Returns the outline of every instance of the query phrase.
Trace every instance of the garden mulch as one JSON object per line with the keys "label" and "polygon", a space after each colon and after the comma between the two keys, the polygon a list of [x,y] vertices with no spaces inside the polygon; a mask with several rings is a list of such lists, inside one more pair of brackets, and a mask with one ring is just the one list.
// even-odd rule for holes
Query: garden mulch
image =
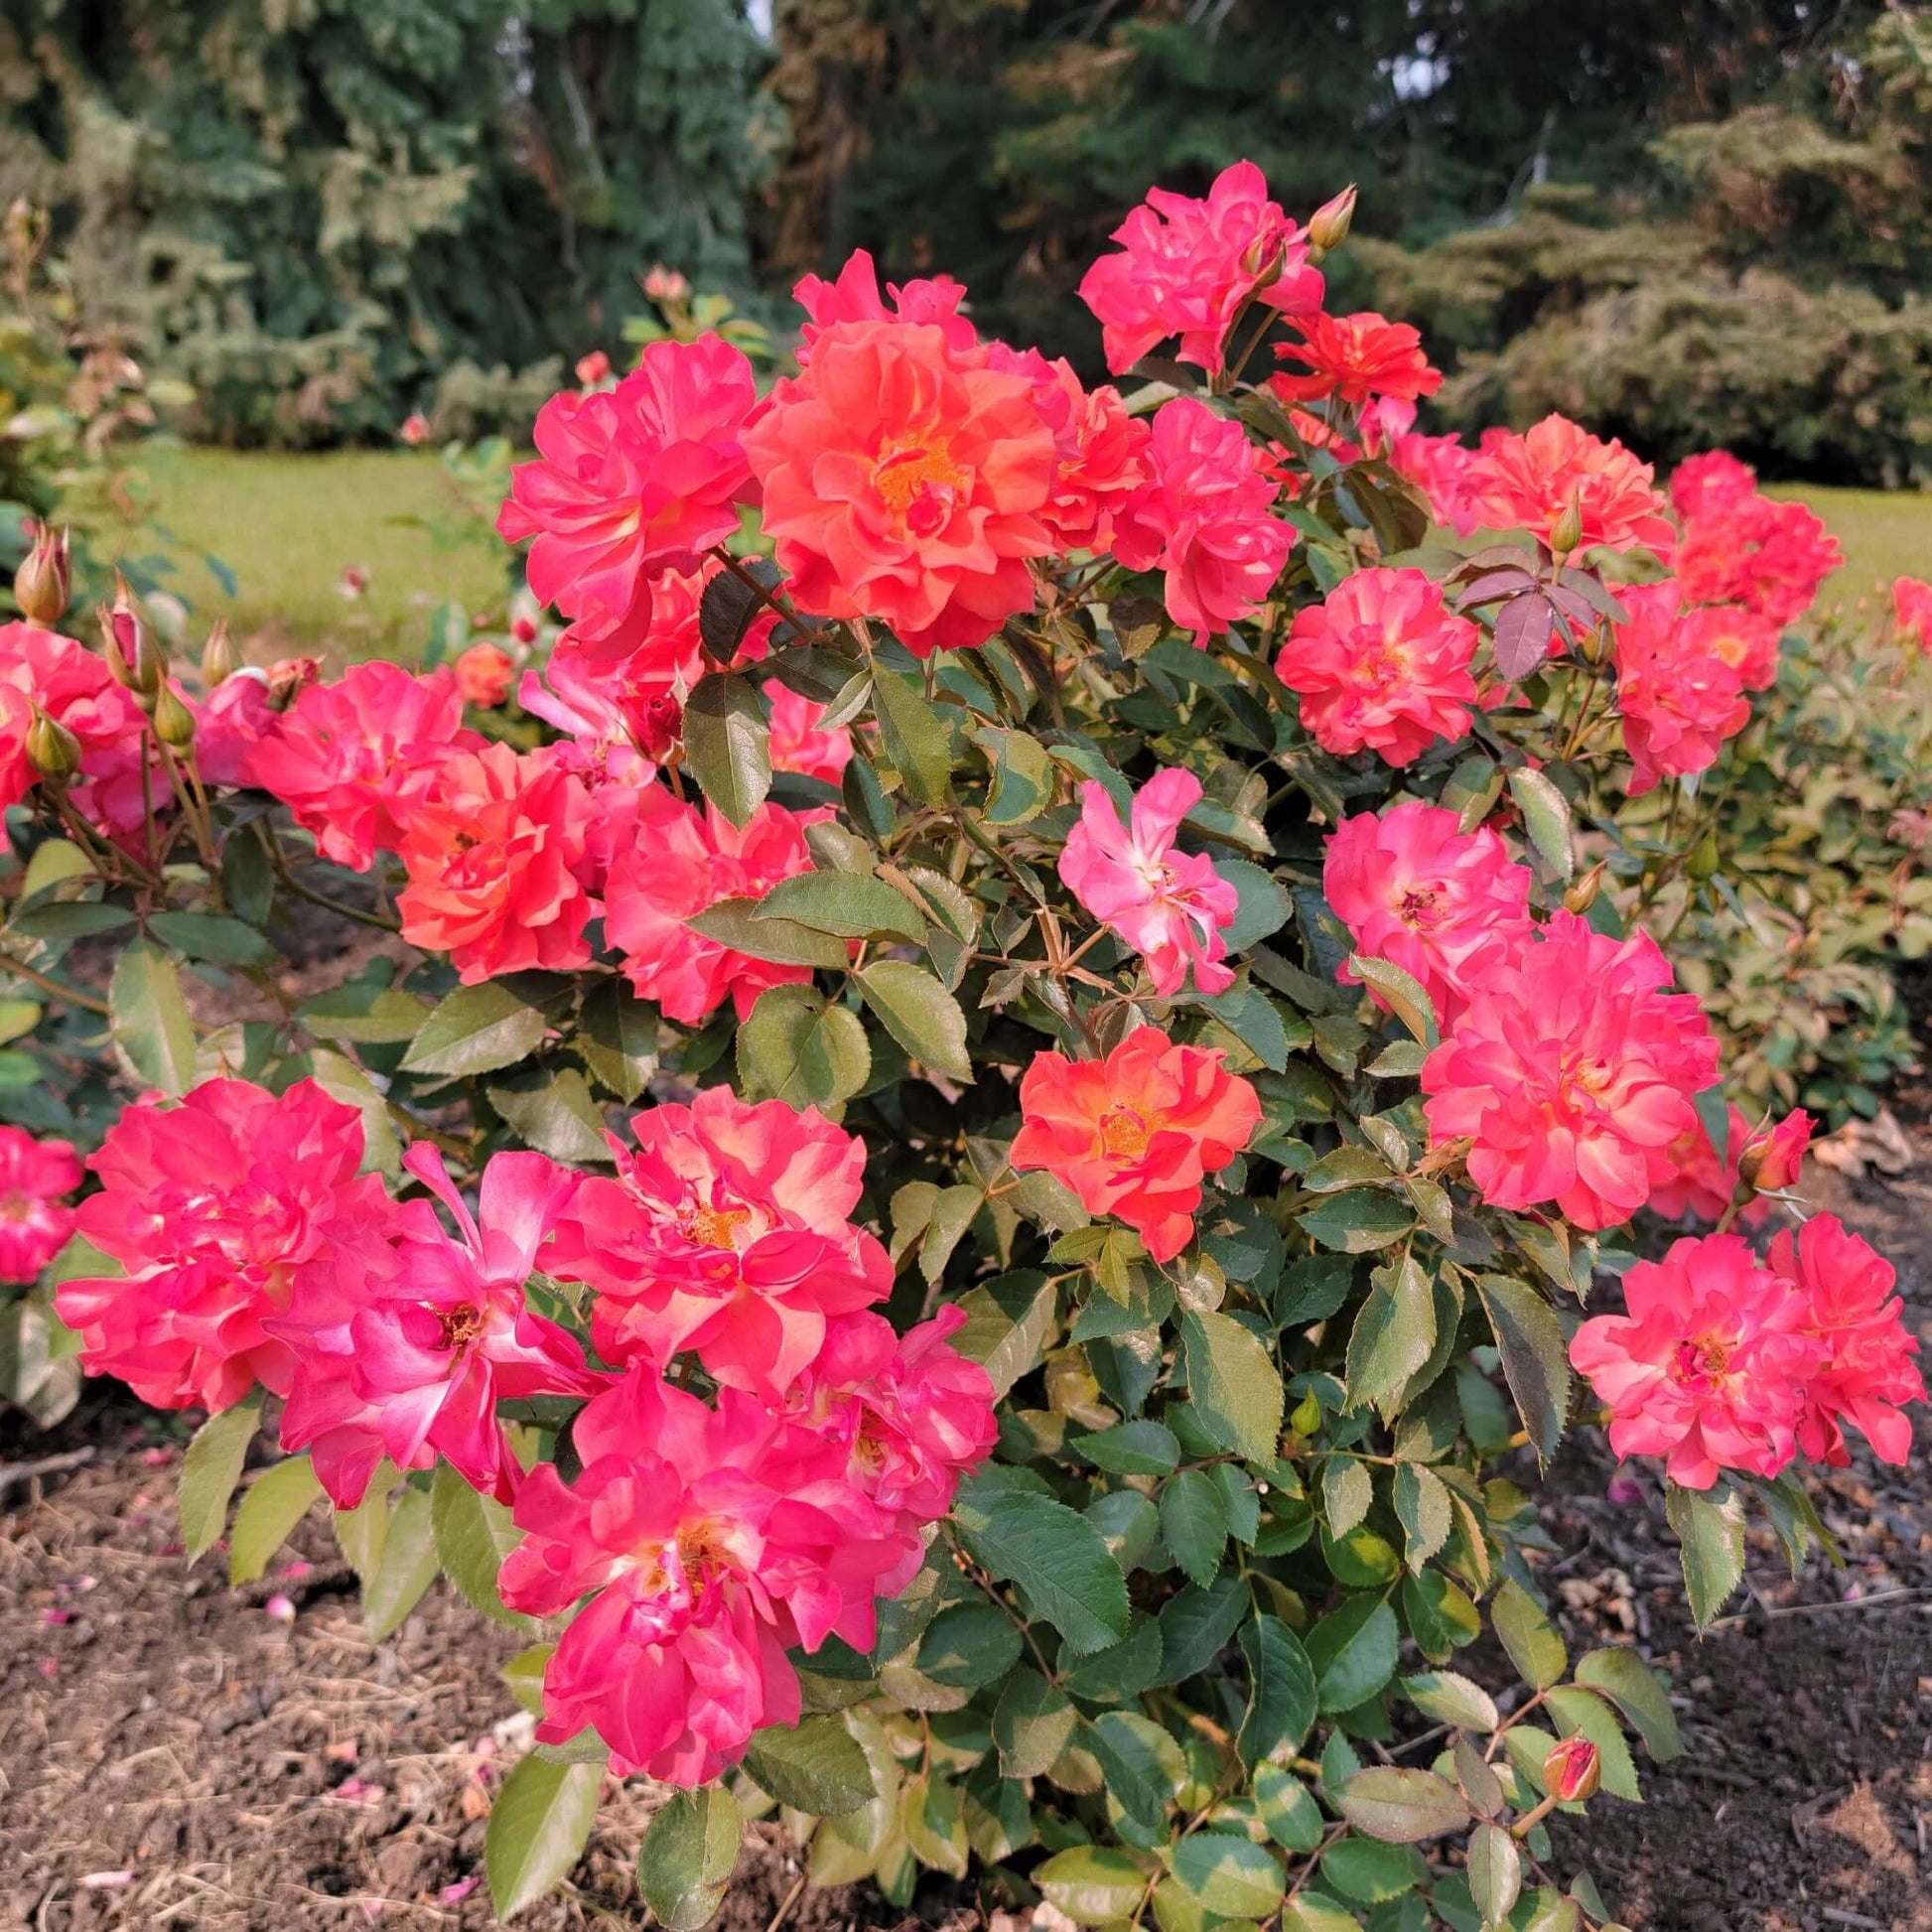
{"label": "garden mulch", "polygon": [[[391,1639],[371,1645],[326,1528],[307,1523],[262,1585],[231,1590],[216,1558],[186,1566],[174,1511],[184,1430],[94,1387],[72,1417],[48,1434],[0,1428],[0,1925],[48,1932],[179,1926],[216,1932],[415,1932],[493,1925],[482,1877],[484,1820],[504,1769],[529,1741],[497,1670],[518,1645],[437,1586]],[[1673,1932],[1932,1932],[1932,1500],[1923,1477],[1932,1429],[1922,1419],[1913,1465],[1894,1472],[1863,1455],[1819,1480],[1820,1505],[1846,1559],[1791,1580],[1768,1533],[1753,1539],[1745,1598],[1701,1640],[1683,1612],[1674,1544],[1657,1503],[1613,1503],[1608,1452],[1579,1432],[1541,1494],[1554,1552],[1539,1563],[1572,1650],[1630,1640],[1666,1672],[1693,1752],[1671,1768],[1643,1763],[1644,1805],[1598,1798],[1585,1822],[1558,1821],[1558,1865],[1587,1868],[1630,1926]],[[1915,1159],[1906,1173],[1854,1179],[1810,1170],[1806,1190],[1863,1232],[1897,1263],[1912,1324],[1932,1349],[1932,1137],[1924,1088],[1897,1097]],[[754,1826],[721,1921],[726,1932],[850,1932],[902,1918],[868,1887],[798,1890],[799,1863],[774,1824]],[[609,1786],[590,1848],[565,1891],[518,1917],[531,1932],[644,1925],[633,1851],[657,1795],[635,1783]],[[938,1886],[914,1910],[962,1932],[972,1919]],[[296,1605],[292,1623],[269,1614],[265,1600],[279,1589]]]}

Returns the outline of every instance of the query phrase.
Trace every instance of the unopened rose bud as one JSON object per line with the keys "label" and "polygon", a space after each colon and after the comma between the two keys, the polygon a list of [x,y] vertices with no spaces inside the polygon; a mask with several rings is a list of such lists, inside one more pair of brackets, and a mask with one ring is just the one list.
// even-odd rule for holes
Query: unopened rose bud
{"label": "unopened rose bud", "polygon": [[151,714],[155,734],[162,744],[174,750],[185,750],[193,743],[196,732],[196,721],[188,706],[171,685],[165,683],[156,695]]}
{"label": "unopened rose bud", "polygon": [[1570,887],[1563,897],[1566,910],[1579,915],[1587,913],[1598,897],[1607,862],[1600,861]]}
{"label": "unopened rose bud", "polygon": [[1241,257],[1241,266],[1244,274],[1252,279],[1253,293],[1265,290],[1279,280],[1286,266],[1286,253],[1278,240],[1271,237],[1261,237],[1251,244]]}
{"label": "unopened rose bud", "polygon": [[1574,496],[1553,525],[1550,537],[1550,546],[1555,557],[1566,557],[1578,548],[1583,538],[1583,520],[1580,496]]}
{"label": "unopened rose bud", "polygon": [[120,572],[116,572],[114,604],[97,607],[97,616],[109,668],[118,683],[133,692],[146,708],[164,684],[166,665],[165,655],[153,628],[141,614],[130,589]]}
{"label": "unopened rose bud", "polygon": [[39,528],[32,548],[17,570],[14,582],[15,600],[23,616],[33,623],[51,628],[66,614],[70,590],[70,565],[68,533],[43,523]]}
{"label": "unopened rose bud", "polygon": [[225,618],[217,618],[209,631],[201,656],[200,667],[205,684],[212,691],[239,669],[238,654],[232,640],[229,626]]}
{"label": "unopened rose bud", "polygon": [[1738,1159],[1739,1181],[1754,1192],[1780,1192],[1795,1185],[1800,1175],[1814,1123],[1806,1111],[1796,1108],[1767,1133],[1761,1129],[1747,1142]]}
{"label": "unopened rose bud", "polygon": [[1317,1400],[1311,1394],[1305,1397],[1292,1414],[1290,1421],[1291,1427],[1298,1436],[1312,1437],[1319,1431],[1322,1421],[1322,1410]]}
{"label": "unopened rose bud", "polygon": [[661,760],[681,739],[682,717],[681,703],[674,697],[665,695],[652,698],[644,703],[635,721],[634,738],[638,750],[653,760]]}
{"label": "unopened rose bud", "polygon": [[1692,878],[1700,882],[1710,881],[1721,869],[1721,854],[1714,830],[1707,830],[1693,850],[1688,861],[1688,870]]}
{"label": "unopened rose bud", "polygon": [[1563,1803],[1584,1802],[1597,1790],[1600,1776],[1599,1754],[1596,1746],[1580,1733],[1561,1740],[1547,1753],[1543,1767],[1544,1782],[1552,1797]]}
{"label": "unopened rose bud", "polygon": [[612,370],[611,360],[607,352],[601,349],[588,352],[575,363],[575,371],[579,384],[589,389],[600,385],[610,377]]}
{"label": "unopened rose bud", "polygon": [[57,782],[65,782],[76,772],[80,764],[81,748],[77,737],[59,721],[36,705],[25,743],[29,762],[42,777]]}
{"label": "unopened rose bud", "polygon": [[644,278],[644,292],[653,301],[668,303],[680,301],[688,296],[690,286],[686,277],[680,272],[655,263]]}
{"label": "unopened rose bud", "polygon": [[1308,234],[1311,256],[1316,259],[1340,246],[1350,231],[1357,199],[1357,188],[1352,183],[1311,214],[1308,225]]}

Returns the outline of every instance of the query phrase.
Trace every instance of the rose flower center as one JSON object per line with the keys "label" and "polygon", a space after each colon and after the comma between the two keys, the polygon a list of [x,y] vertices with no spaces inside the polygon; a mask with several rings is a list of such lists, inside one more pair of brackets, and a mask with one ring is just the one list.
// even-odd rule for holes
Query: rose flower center
{"label": "rose flower center", "polygon": [[1110,1108],[1099,1120],[1098,1128],[1102,1151],[1110,1157],[1135,1158],[1145,1153],[1151,1139],[1152,1129],[1148,1121],[1135,1109],[1123,1105]]}

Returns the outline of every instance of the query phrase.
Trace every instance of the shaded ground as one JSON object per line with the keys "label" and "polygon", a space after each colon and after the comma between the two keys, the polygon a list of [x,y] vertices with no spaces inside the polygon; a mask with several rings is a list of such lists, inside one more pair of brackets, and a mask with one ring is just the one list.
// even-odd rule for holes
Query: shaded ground
{"label": "shaded ground", "polygon": [[[48,1436],[0,1424],[0,1921],[45,1932],[175,1926],[233,1932],[490,1926],[481,1851],[491,1790],[528,1737],[496,1671],[517,1645],[437,1587],[392,1639],[370,1646],[326,1529],[311,1521],[262,1586],[231,1591],[214,1560],[185,1571],[174,1513],[183,1432],[99,1391]],[[1544,1490],[1544,1518],[1560,1551],[1541,1566],[1573,1651],[1631,1636],[1668,1673],[1694,1754],[1670,1770],[1644,1764],[1645,1806],[1598,1799],[1583,1831],[1560,1820],[1560,1863],[1587,1865],[1630,1925],[1659,1932],[1932,1932],[1932,1502],[1922,1478],[1932,1430],[1923,1420],[1911,1468],[1885,1471],[1863,1456],[1820,1484],[1820,1504],[1847,1560],[1792,1583],[1767,1532],[1753,1543],[1744,1604],[1700,1642],[1683,1615],[1674,1542],[1656,1506],[1610,1500],[1608,1453],[1580,1435]],[[1915,1166],[1889,1180],[1809,1173],[1807,1190],[1865,1232],[1898,1265],[1912,1322],[1932,1349],[1932,1132],[1915,1125]],[[612,1787],[570,1888],[517,1920],[535,1932],[644,1924],[630,1863],[653,1799],[634,1787]],[[778,1915],[799,1932],[893,1925],[900,1915],[865,1888],[792,1895],[799,1868],[774,1826],[755,1827],[722,1922],[728,1932],[764,1932]],[[1927,1093],[1901,1094],[1899,1111],[1922,1124]],[[264,1607],[278,1589],[297,1604],[292,1623]],[[18,1466],[52,1455],[68,1463],[22,1478]]]}

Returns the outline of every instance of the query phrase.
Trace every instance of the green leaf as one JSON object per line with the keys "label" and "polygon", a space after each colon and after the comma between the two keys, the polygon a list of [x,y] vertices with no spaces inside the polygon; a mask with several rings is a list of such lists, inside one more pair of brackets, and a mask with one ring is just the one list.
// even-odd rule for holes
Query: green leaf
{"label": "green leaf", "polygon": [[924,1675],[942,1686],[975,1690],[1004,1679],[1020,1661],[1024,1643],[1018,1629],[1003,1609],[986,1602],[967,1602],[943,1610],[926,1629],[917,1653],[917,1668]]}
{"label": "green leaf", "polygon": [[364,1632],[369,1642],[378,1642],[393,1632],[419,1601],[440,1571],[431,1516],[431,1497],[427,1490],[404,1486],[390,1511],[383,1546],[372,1577],[365,1581],[362,1605]]}
{"label": "green leaf", "polygon": [[1032,1881],[1050,1904],[1080,1924],[1104,1925],[1129,1918],[1147,1886],[1147,1873],[1142,1864],[1126,1851],[1091,1845],[1077,1845],[1055,1855],[1031,1872]]}
{"label": "green leaf", "polygon": [[1426,989],[1409,973],[1393,963],[1377,957],[1350,954],[1349,969],[1380,996],[1423,1048],[1434,1048],[1440,1041],[1440,1028],[1434,1004]]}
{"label": "green leaf", "polygon": [[1411,1207],[1390,1193],[1370,1188],[1356,1187],[1327,1196],[1300,1213],[1299,1220],[1304,1230],[1322,1247],[1342,1253],[1369,1253],[1389,1246],[1410,1232],[1416,1221]]}
{"label": "green leaf", "polygon": [[1222,931],[1228,952],[1235,953],[1247,950],[1285,925],[1292,915],[1292,906],[1285,889],[1261,867],[1245,860],[1219,859],[1214,868],[1223,881],[1234,886],[1240,898],[1234,923]]}
{"label": "green leaf", "polygon": [[1171,1848],[1170,1864],[1174,1878],[1210,1912],[1225,1917],[1259,1921],[1269,1916],[1282,1902],[1286,1888],[1282,1865],[1265,1847],[1231,1833],[1203,1830],[1181,1839]]}
{"label": "green leaf", "polygon": [[1666,1488],[1666,1514],[1671,1527],[1680,1538],[1680,1556],[1690,1606],[1699,1630],[1706,1629],[1721,1612],[1742,1577],[1745,1559],[1744,1509],[1741,1496],[1725,1482],[1711,1491],[1700,1491],[1672,1484]]}
{"label": "green leaf", "polygon": [[355,1109],[361,1114],[364,1146],[362,1172],[378,1171],[394,1178],[400,1172],[401,1148],[383,1095],[363,1069],[349,1058],[329,1048],[317,1047],[307,1057],[309,1075],[333,1098]]}
{"label": "green leaf", "polygon": [[1221,1554],[1227,1550],[1227,1503],[1221,1500],[1221,1490],[1204,1468],[1185,1468],[1162,1484],[1162,1540],[1186,1577],[1205,1590],[1221,1571]]}
{"label": "green leaf", "polygon": [[963,1880],[969,1867],[969,1847],[965,1830],[959,1786],[950,1779],[935,1774],[908,1779],[901,1794],[897,1817],[906,1841],[920,1864]]}
{"label": "green leaf", "polygon": [[1356,1773],[1335,1795],[1336,1808],[1350,1824],[1374,1838],[1389,1843],[1414,1843],[1464,1829],[1470,1822],[1470,1811],[1453,1784],[1434,1772],[1417,1768],[1375,1766]]}
{"label": "green leaf", "polygon": [[922,803],[936,805],[949,801],[953,759],[950,733],[938,714],[908,678],[880,669],[874,677],[875,710],[887,756],[898,771],[912,795]]}
{"label": "green leaf", "polygon": [[1325,1834],[1325,1822],[1317,1804],[1301,1779],[1275,1763],[1264,1761],[1255,1768],[1254,1793],[1259,1817],[1270,1838],[1289,1851],[1304,1854],[1315,1850]]}
{"label": "green leaf", "polygon": [[1437,1341],[1434,1288],[1431,1279],[1414,1257],[1408,1255],[1373,1272],[1370,1295],[1357,1314],[1349,1337],[1344,1370],[1351,1408],[1372,1404],[1387,1415],[1411,1377],[1428,1361]]}
{"label": "green leaf", "polygon": [[378,1464],[360,1503],[353,1509],[336,1511],[333,1518],[337,1541],[365,1590],[377,1572],[386,1542],[390,1515],[387,1498],[400,1478],[400,1472],[385,1459]]}
{"label": "green leaf", "polygon": [[1041,1776],[1063,1751],[1080,1720],[1068,1698],[1032,1668],[1022,1668],[1010,1675],[992,1717],[992,1735],[998,1750],[1002,1774],[1010,1779]]}
{"label": "green leaf", "polygon": [[8,931],[25,937],[49,940],[67,940],[90,936],[126,927],[134,922],[133,914],[122,906],[83,900],[48,902],[17,913],[8,922]]}
{"label": "green leaf", "polygon": [[1179,1683],[1200,1673],[1215,1660],[1251,1608],[1252,1599],[1243,1579],[1225,1572],[1207,1591],[1189,1585],[1163,1605],[1159,1618],[1163,1642],[1161,1683]]}
{"label": "green leaf", "polygon": [[1129,1815],[1150,1828],[1160,1828],[1179,1782],[1186,1776],[1184,1760],[1171,1736],[1151,1720],[1138,1713],[1108,1712],[1096,1720],[1085,1734],[1086,1743],[1101,1768],[1108,1789]]}
{"label": "green leaf", "polygon": [[1344,1538],[1365,1519],[1373,1500],[1373,1482],[1369,1469],[1355,1457],[1336,1453],[1328,1458],[1321,1474],[1322,1509],[1330,1537],[1337,1540]]}
{"label": "green leaf", "polygon": [[595,1079],[628,1105],[637,1101],[656,1070],[658,1030],[656,1010],[635,996],[622,980],[614,977],[593,989],[583,1000],[576,1043]]}
{"label": "green leaf", "polygon": [[1486,1924],[1504,1922],[1514,1906],[1521,1890],[1521,1864],[1519,1848],[1507,1830],[1497,1825],[1484,1822],[1471,1835],[1467,1849],[1467,1873],[1472,1901]]}
{"label": "green leaf", "polygon": [[18,903],[23,910],[30,907],[41,896],[69,881],[81,880],[90,881],[98,877],[93,862],[80,847],[66,839],[47,839],[36,847],[21,884]]}
{"label": "green leaf", "polygon": [[1242,1762],[1253,1765],[1287,1743],[1298,1750],[1311,1732],[1317,1713],[1318,1695],[1313,1667],[1303,1644],[1287,1624],[1272,1616],[1259,1615],[1241,1631],[1241,1647],[1247,1663],[1250,1683],[1248,1705],[1236,1741]]}
{"label": "green leaf", "polygon": [[535,1627],[532,1619],[506,1608],[498,1590],[498,1576],[503,1560],[521,1540],[506,1506],[471,1487],[448,1462],[439,1462],[431,1486],[431,1517],[434,1542],[439,1563],[465,1600],[482,1614],[512,1629],[528,1631]]}
{"label": "green leaf", "polygon": [[1050,1278],[1035,1271],[1018,1271],[959,1297],[969,1320],[951,1339],[955,1351],[985,1368],[997,1399],[1005,1396],[1015,1382],[1037,1366],[1056,1319],[1057,1290]]}
{"label": "green leaf", "polygon": [[1285,1403],[1282,1379],[1270,1351],[1246,1326],[1218,1311],[1185,1311],[1179,1317],[1190,1404],[1203,1428],[1222,1447],[1257,1464],[1272,1464],[1278,1452]]}
{"label": "green leaf", "polygon": [[306,1453],[271,1465],[246,1491],[236,1512],[230,1539],[229,1585],[250,1583],[262,1577],[270,1560],[323,1492]]}
{"label": "green leaf", "polygon": [[864,1751],[839,1717],[805,1717],[795,1728],[781,1725],[767,1727],[754,1734],[744,1759],[746,1768],[759,1785],[783,1804],[820,1817],[853,1811],[875,1796],[875,1784]]}
{"label": "green leaf", "polygon": [[1338,1891],[1363,1905],[1383,1903],[1415,1888],[1427,1879],[1428,1866],[1412,1850],[1349,1835],[1330,1845],[1323,1855],[1320,1867],[1324,1878]]}
{"label": "green leaf", "polygon": [[1581,1734],[1597,1747],[1601,1789],[1609,1795],[1633,1803],[1642,1802],[1635,1766],[1617,1718],[1609,1704],[1588,1690],[1560,1686],[1549,1691],[1545,1705],[1562,1735]]}
{"label": "green leaf", "polygon": [[403,990],[358,981],[324,993],[296,1008],[296,1018],[315,1036],[355,1044],[390,1044],[413,1039],[423,1026],[429,1011],[424,1002]]}
{"label": "green leaf", "polygon": [[494,1085],[486,1089],[490,1102],[525,1145],[567,1166],[610,1161],[604,1117],[584,1075],[574,1067],[566,1067],[535,1088],[518,1090]]}
{"label": "green leaf", "polygon": [[531,1753],[519,1761],[506,1777],[491,1809],[484,1842],[485,1872],[494,1913],[504,1920],[541,1898],[568,1874],[583,1853],[595,1821],[605,1770],[602,1762],[560,1763]]}
{"label": "green leaf", "polygon": [[707,799],[736,827],[744,827],[768,793],[771,780],[767,725],[756,688],[748,678],[735,674],[715,674],[704,676],[688,695],[683,709],[682,736],[687,765]]}
{"label": "green leaf", "polygon": [[746,956],[773,963],[800,965],[840,972],[851,962],[848,943],[782,919],[757,917],[758,901],[748,898],[725,898],[689,916],[683,922],[702,935]]}
{"label": "green leaf", "polygon": [[164,910],[149,916],[148,929],[167,944],[191,957],[230,965],[256,965],[277,956],[259,931],[237,919],[221,915]]}
{"label": "green leaf", "polygon": [[196,1035],[175,966],[159,948],[144,940],[136,940],[124,950],[114,969],[109,988],[109,1031],[116,1046],[139,1082],[178,1097],[197,1083]]}
{"label": "green leaf", "polygon": [[1519,1676],[1534,1690],[1546,1690],[1561,1681],[1568,1667],[1567,1651],[1551,1620],[1514,1579],[1505,1579],[1491,1605],[1491,1622]]}
{"label": "green leaf", "polygon": [[863,1024],[850,1010],[808,986],[788,985],[764,990],[738,1035],[737,1061],[741,1083],[748,1097],[773,1096],[798,1109],[813,1105],[829,1112],[862,1090],[872,1071],[872,1054]]}
{"label": "green leaf", "polygon": [[1561,882],[1568,883],[1573,876],[1575,863],[1571,811],[1568,799],[1551,778],[1541,771],[1519,766],[1508,774],[1508,788],[1522,814],[1532,845]]}
{"label": "green leaf", "polygon": [[1613,1703],[1642,1737],[1653,1759],[1663,1763],[1682,1755],[1685,1748],[1681,1732],[1665,1691],[1654,1672],[1631,1649],[1613,1648],[1589,1652],[1579,1662],[1575,1673],[1576,1683],[1597,1691]]}
{"label": "green leaf", "polygon": [[1442,1478],[1426,1465],[1407,1461],[1398,1464],[1393,1485],[1394,1506],[1405,1533],[1405,1560],[1412,1573],[1419,1574],[1431,1558],[1441,1551],[1451,1533],[1453,1516],[1449,1493]]}
{"label": "green leaf", "polygon": [[882,958],[865,967],[855,977],[862,997],[906,1053],[960,1084],[970,1084],[974,1077],[967,1049],[967,1023],[958,1001],[929,972],[909,962]]}
{"label": "green leaf", "polygon": [[676,1791],[652,1817],[637,1850],[638,1887],[655,1920],[669,1932],[697,1932],[717,1914],[740,1854],[745,1821],[733,1796],[716,1783],[693,1790]]}
{"label": "green leaf", "polygon": [[1043,1495],[999,1490],[981,1476],[961,1486],[952,1516],[969,1550],[995,1580],[1016,1582],[1035,1610],[1055,1626],[1072,1652],[1081,1653],[1103,1649],[1127,1633],[1129,1608],[1124,1577],[1095,1527],[1077,1512]]}
{"label": "green leaf", "polygon": [[942,1278],[951,1255],[986,1201],[985,1191],[979,1186],[963,1183],[942,1189],[933,1200],[921,1243],[919,1257],[921,1274],[929,1286],[936,1287]]}
{"label": "green leaf", "polygon": [[1330,1714],[1354,1709],[1381,1690],[1396,1673],[1399,1633],[1395,1615],[1385,1598],[1373,1593],[1349,1596],[1335,1611],[1317,1621],[1309,1634],[1305,1648],[1314,1669],[1320,1710]]}
{"label": "green leaf", "polygon": [[225,1524],[228,1503],[241,1474],[247,1451],[260,1421],[264,1393],[256,1388],[233,1407],[209,1417],[191,1442],[185,1456],[179,1503],[185,1553],[192,1564],[217,1542]]}
{"label": "green leaf", "polygon": [[521,974],[458,989],[430,1013],[401,1062],[402,1071],[462,1077],[494,1070],[526,1058],[542,1041],[549,1028],[548,1010],[568,995],[568,983],[543,975]]}
{"label": "green leaf", "polygon": [[1112,1429],[1071,1439],[1068,1446],[1099,1467],[1115,1474],[1167,1475],[1177,1466],[1180,1450],[1173,1432],[1161,1423],[1143,1419],[1122,1424]]}
{"label": "green leaf", "polygon": [[1496,1338],[1504,1373],[1523,1424],[1542,1465],[1547,1466],[1563,1431],[1569,1408],[1571,1387],[1568,1354],[1562,1323],[1543,1294],[1512,1277],[1486,1273],[1476,1278],[1476,1288]]}
{"label": "green leaf", "polygon": [[31,1034],[40,1021],[44,1011],[41,1005],[32,1000],[0,1000],[0,1041],[10,1041]]}
{"label": "green leaf", "polygon": [[1029,822],[1051,804],[1058,779],[1045,746],[1026,732],[985,726],[973,733],[974,741],[985,754],[994,774],[982,816],[989,826],[1011,826]]}
{"label": "green leaf", "polygon": [[923,944],[927,926],[911,902],[891,885],[875,877],[831,871],[814,871],[779,881],[759,902],[753,921],[778,917],[812,930],[850,939],[881,938]]}
{"label": "green leaf", "polygon": [[1402,1692],[1426,1715],[1443,1724],[1483,1732],[1493,1731],[1501,1721],[1494,1702],[1488,1693],[1469,1679],[1454,1672],[1431,1671],[1403,1679]]}

